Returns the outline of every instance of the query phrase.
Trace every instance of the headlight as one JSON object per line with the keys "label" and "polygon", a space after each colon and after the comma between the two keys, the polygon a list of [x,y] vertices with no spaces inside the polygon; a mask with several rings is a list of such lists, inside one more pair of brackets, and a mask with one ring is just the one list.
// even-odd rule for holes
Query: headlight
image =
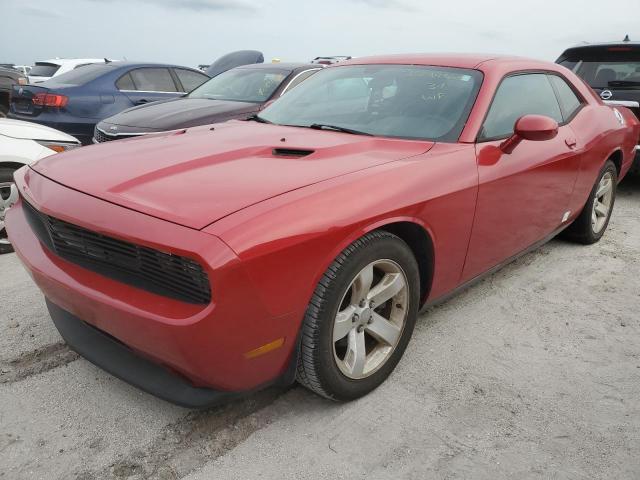
{"label": "headlight", "polygon": [[81,146],[80,144],[74,143],[57,142],[51,141],[44,141],[36,140],[37,143],[50,149],[58,153],[70,150]]}

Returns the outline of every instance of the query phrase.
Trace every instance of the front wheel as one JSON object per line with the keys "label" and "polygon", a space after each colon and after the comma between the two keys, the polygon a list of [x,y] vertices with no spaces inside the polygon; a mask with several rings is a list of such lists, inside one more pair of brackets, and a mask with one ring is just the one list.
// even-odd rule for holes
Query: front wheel
{"label": "front wheel", "polygon": [[17,190],[16,190],[13,178],[13,174],[15,170],[6,168],[0,168],[0,254],[13,252],[13,248],[8,239],[4,221],[6,211],[17,199]]}
{"label": "front wheel", "polygon": [[566,231],[566,237],[577,242],[585,244],[592,244],[598,242],[604,234],[609,223],[615,200],[617,185],[617,169],[611,160],[608,160],[602,169],[586,203],[583,210],[573,223]]}
{"label": "front wheel", "polygon": [[417,262],[412,252],[405,242],[396,236],[384,231],[375,231],[364,236],[347,247],[335,260],[325,273],[315,290],[302,324],[301,349],[296,378],[301,384],[320,395],[333,400],[349,400],[361,397],[377,387],[390,375],[402,356],[410,339],[418,312],[420,284]]}

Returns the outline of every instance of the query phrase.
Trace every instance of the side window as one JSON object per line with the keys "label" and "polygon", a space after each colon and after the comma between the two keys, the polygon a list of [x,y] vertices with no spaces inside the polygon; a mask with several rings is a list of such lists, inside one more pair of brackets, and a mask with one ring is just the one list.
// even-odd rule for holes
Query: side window
{"label": "side window", "polygon": [[555,88],[558,95],[558,99],[563,113],[564,121],[567,121],[573,117],[582,104],[578,97],[564,79],[556,75],[549,75],[549,79]]}
{"label": "side window", "polygon": [[166,68],[139,68],[141,69],[132,70],[130,73],[137,90],[141,91],[160,92],[176,92],[177,89],[171,76],[170,71]]}
{"label": "side window", "polygon": [[190,70],[180,69],[174,69],[175,72],[183,87],[185,92],[189,93],[209,79],[209,77],[203,74],[195,72]]}
{"label": "side window", "polygon": [[136,90],[135,85],[129,73],[127,73],[118,79],[116,83],[116,87],[120,90]]}
{"label": "side window", "polygon": [[494,139],[506,137],[512,134],[514,125],[517,119],[526,114],[536,114],[551,117],[559,123],[563,122],[561,111],[551,84],[546,74],[519,74],[505,78],[500,85],[493,100],[480,134],[481,139]]}
{"label": "side window", "polygon": [[301,73],[296,76],[293,80],[286,88],[284,93],[288,92],[294,88],[303,81],[318,71],[318,69],[311,69],[313,70],[308,70]]}

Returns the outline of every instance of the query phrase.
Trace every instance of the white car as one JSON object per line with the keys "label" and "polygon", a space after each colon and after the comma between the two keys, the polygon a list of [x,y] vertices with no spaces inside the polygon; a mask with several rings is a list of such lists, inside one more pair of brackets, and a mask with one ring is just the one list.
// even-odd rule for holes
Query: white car
{"label": "white car", "polygon": [[83,66],[93,64],[110,62],[111,60],[103,58],[101,59],[65,59],[57,58],[44,61],[36,62],[29,73],[28,77],[31,84],[43,82],[51,78],[62,74]]}
{"label": "white car", "polygon": [[29,122],[0,118],[0,254],[13,251],[7,237],[4,221],[5,212],[16,200],[18,194],[13,181],[13,171],[47,156],[81,146],[80,142],[76,138],[51,128]]}

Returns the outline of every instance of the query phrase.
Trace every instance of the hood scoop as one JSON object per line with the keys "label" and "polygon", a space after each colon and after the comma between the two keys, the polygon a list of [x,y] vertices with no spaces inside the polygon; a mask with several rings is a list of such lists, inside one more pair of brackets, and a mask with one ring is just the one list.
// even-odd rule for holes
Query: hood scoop
{"label": "hood scoop", "polygon": [[312,150],[302,149],[282,148],[274,148],[272,151],[272,155],[280,157],[291,157],[298,158],[307,156],[315,152]]}

